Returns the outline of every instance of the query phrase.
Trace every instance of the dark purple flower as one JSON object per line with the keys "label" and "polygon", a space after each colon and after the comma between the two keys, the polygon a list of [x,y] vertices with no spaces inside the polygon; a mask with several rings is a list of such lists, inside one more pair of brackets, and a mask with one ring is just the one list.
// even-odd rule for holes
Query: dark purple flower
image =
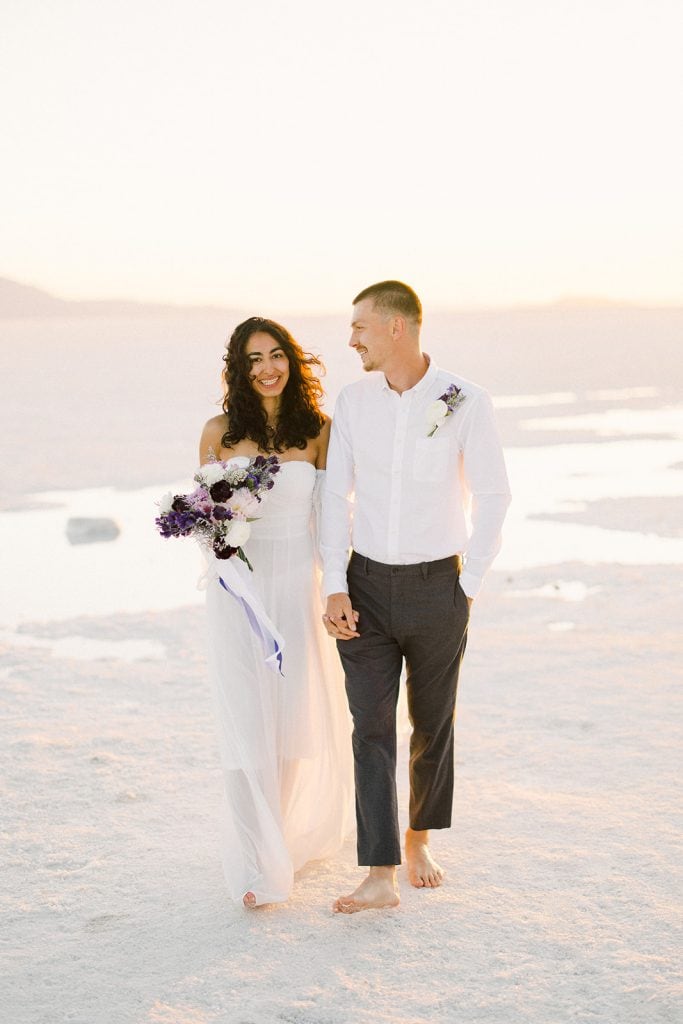
{"label": "dark purple flower", "polygon": [[225,480],[220,480],[212,485],[209,491],[210,495],[214,502],[225,502],[232,497],[233,491],[229,483]]}
{"label": "dark purple flower", "polygon": [[228,559],[237,553],[237,548],[222,545],[218,539],[215,539],[213,545],[213,549],[215,556],[219,559]]}
{"label": "dark purple flower", "polygon": [[172,510],[176,512],[180,512],[184,511],[188,508],[188,504],[186,500],[184,495],[176,495],[174,499],[172,506]]}

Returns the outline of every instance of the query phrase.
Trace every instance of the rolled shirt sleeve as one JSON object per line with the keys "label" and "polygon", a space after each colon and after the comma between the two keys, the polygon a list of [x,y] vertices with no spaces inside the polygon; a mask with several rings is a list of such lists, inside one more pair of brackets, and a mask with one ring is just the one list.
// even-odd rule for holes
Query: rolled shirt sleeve
{"label": "rolled shirt sleeve", "polygon": [[354,463],[348,427],[345,398],[342,391],[337,401],[332,424],[328,453],[326,477],[322,492],[322,509],[320,533],[320,546],[323,563],[322,591],[325,598],[334,593],[348,593],[347,570],[351,540],[353,512]]}
{"label": "rolled shirt sleeve", "polygon": [[460,577],[461,587],[468,597],[475,598],[480,590],[484,577],[500,549],[502,526],[511,497],[502,448],[496,424],[491,397],[481,389],[472,404],[463,427],[463,461],[464,479],[471,496],[471,517],[472,529],[464,554],[464,567]]}

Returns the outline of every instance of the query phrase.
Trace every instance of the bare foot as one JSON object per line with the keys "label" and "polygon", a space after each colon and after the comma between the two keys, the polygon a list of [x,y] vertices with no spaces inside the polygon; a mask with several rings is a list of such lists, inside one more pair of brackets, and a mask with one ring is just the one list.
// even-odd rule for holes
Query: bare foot
{"label": "bare foot", "polygon": [[256,907],[256,897],[254,893],[249,890],[243,897],[243,905],[247,908],[251,909]]}
{"label": "bare foot", "polygon": [[354,892],[349,895],[338,898],[333,905],[333,912],[338,913],[351,914],[368,909],[379,909],[399,906],[400,899],[396,881],[396,872],[394,867],[379,867],[370,869],[370,873]]}
{"label": "bare foot", "polygon": [[428,844],[429,835],[428,831],[415,831],[408,828],[405,838],[405,847],[407,866],[409,879],[412,885],[418,888],[435,888],[441,885],[445,872],[431,855]]}

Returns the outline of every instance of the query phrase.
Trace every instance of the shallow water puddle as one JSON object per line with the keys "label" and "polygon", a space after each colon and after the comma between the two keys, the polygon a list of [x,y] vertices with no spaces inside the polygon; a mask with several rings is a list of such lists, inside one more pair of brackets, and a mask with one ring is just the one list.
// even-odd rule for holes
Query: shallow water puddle
{"label": "shallow water puddle", "polygon": [[[204,596],[197,586],[204,564],[198,547],[190,541],[161,540],[155,529],[156,502],[167,489],[177,493],[189,488],[189,481],[124,492],[109,488],[46,493],[32,496],[44,504],[24,511],[0,512],[0,532],[5,580],[11,581],[0,597],[0,624],[7,629],[30,620],[62,620],[77,616],[165,610],[203,602]],[[683,464],[683,409],[627,411],[633,431],[671,433],[674,423],[681,437],[649,440],[623,438],[612,441],[511,448],[506,453],[514,499],[505,524],[503,548],[495,564],[496,571],[509,571],[567,562],[635,564],[683,564],[683,539],[620,528],[619,520],[600,526],[532,518],[559,512],[582,511],[589,502],[606,498],[667,497],[683,495],[683,471],[671,467]],[[112,518],[122,531],[114,541],[71,545],[66,536],[67,521],[76,517]],[[608,410],[597,418],[614,429],[624,410]],[[560,422],[574,430],[579,417],[563,417]],[[594,416],[591,429],[599,429]]]}

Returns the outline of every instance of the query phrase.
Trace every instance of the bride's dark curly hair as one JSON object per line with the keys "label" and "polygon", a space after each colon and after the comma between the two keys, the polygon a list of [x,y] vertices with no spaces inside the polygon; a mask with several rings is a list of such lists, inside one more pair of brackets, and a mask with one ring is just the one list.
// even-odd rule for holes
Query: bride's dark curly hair
{"label": "bride's dark curly hair", "polygon": [[[319,372],[324,373],[324,366],[319,358],[303,350],[286,328],[272,320],[259,317],[252,317],[237,326],[231,336],[224,359],[223,379],[225,391],[222,407],[228,421],[228,427],[222,438],[222,447],[230,448],[246,437],[256,442],[260,450],[280,452],[289,448],[305,449],[309,439],[318,437],[324,423],[324,417],[319,408],[323,395],[323,389],[319,379],[313,372],[313,367],[320,367]],[[266,411],[250,380],[251,363],[245,351],[249,339],[256,332],[267,333],[282,348],[289,362],[289,377],[281,396],[277,421],[274,431],[268,427]]]}

